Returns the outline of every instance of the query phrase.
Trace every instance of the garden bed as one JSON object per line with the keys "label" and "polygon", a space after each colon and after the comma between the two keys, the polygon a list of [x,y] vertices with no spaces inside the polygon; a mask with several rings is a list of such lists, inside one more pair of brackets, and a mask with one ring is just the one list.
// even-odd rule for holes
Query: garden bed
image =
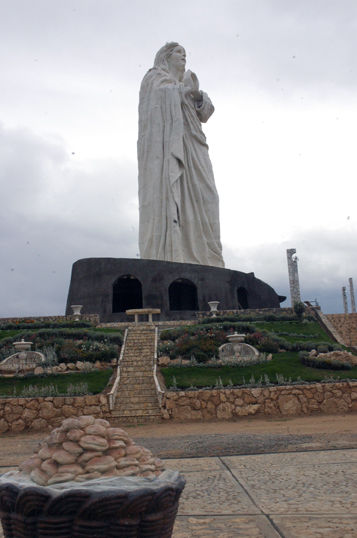
{"label": "garden bed", "polygon": [[97,394],[103,391],[108,383],[112,373],[112,368],[106,370],[96,371],[85,373],[74,372],[74,373],[40,376],[28,375],[23,377],[9,378],[0,377],[0,398],[7,397],[14,397],[57,396],[61,395],[72,396],[87,394]]}

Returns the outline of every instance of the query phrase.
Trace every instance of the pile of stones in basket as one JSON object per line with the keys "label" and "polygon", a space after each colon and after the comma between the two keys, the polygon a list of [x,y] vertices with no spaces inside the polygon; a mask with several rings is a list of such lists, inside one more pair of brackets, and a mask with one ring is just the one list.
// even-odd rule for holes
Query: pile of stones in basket
{"label": "pile of stones in basket", "polygon": [[20,471],[30,475],[31,480],[40,485],[45,486],[70,481],[82,482],[88,480],[104,477],[123,476],[137,476],[149,478],[155,478],[165,469],[162,461],[152,455],[151,451],[136,444],[122,428],[111,427],[109,422],[103,419],[96,419],[92,416],[81,416],[79,417],[65,419],[59,428],[54,429],[46,439],[42,441],[34,455],[19,466]]}

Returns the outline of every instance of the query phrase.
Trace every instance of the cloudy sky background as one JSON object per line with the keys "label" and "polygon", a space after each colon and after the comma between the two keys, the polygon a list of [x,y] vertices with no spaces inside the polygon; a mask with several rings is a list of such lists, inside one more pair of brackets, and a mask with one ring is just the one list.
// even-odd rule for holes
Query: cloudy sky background
{"label": "cloudy sky background", "polygon": [[0,316],[63,314],[73,261],[86,257],[137,257],[138,218],[136,149],[138,92],[142,76],[152,65],[155,52],[167,41],[178,40],[187,50],[187,66],[197,73],[203,90],[208,92],[217,110],[205,127],[220,198],[221,230],[225,261],[228,268],[254,273],[280,293],[289,297],[286,248],[297,248],[302,299],[317,299],[325,312],[342,312],[341,288],[353,276],[357,288],[356,138],[357,122],[357,2],[352,0],[184,0],[178,3],[156,0],[3,0],[0,6],[0,174],[1,194],[0,235]]}

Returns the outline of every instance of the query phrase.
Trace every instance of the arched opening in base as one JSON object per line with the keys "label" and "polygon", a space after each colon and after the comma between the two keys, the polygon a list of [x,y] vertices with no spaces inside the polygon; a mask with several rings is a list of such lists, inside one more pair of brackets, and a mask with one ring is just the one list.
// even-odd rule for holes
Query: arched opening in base
{"label": "arched opening in base", "polygon": [[178,279],[170,284],[169,289],[169,300],[170,310],[190,310],[197,311],[198,309],[197,288],[194,283],[189,280],[185,279]]}
{"label": "arched opening in base", "polygon": [[115,313],[124,312],[128,309],[139,308],[143,308],[142,291],[142,286],[139,280],[134,275],[123,275],[116,280],[113,285],[113,291],[112,312]]}
{"label": "arched opening in base", "polygon": [[237,290],[237,296],[238,304],[239,308],[243,309],[247,309],[249,308],[248,301],[248,295],[247,290],[243,287],[239,287]]}

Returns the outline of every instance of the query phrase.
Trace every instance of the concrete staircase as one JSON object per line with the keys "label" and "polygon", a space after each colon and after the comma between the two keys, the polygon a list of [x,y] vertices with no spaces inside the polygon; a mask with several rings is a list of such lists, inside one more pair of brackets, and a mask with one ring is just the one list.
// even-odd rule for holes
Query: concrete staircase
{"label": "concrete staircase", "polygon": [[138,424],[156,422],[161,422],[161,411],[153,371],[155,348],[155,326],[152,324],[140,324],[128,328],[124,350],[120,363],[120,377],[115,397],[114,407],[111,412],[111,422],[118,424]]}

